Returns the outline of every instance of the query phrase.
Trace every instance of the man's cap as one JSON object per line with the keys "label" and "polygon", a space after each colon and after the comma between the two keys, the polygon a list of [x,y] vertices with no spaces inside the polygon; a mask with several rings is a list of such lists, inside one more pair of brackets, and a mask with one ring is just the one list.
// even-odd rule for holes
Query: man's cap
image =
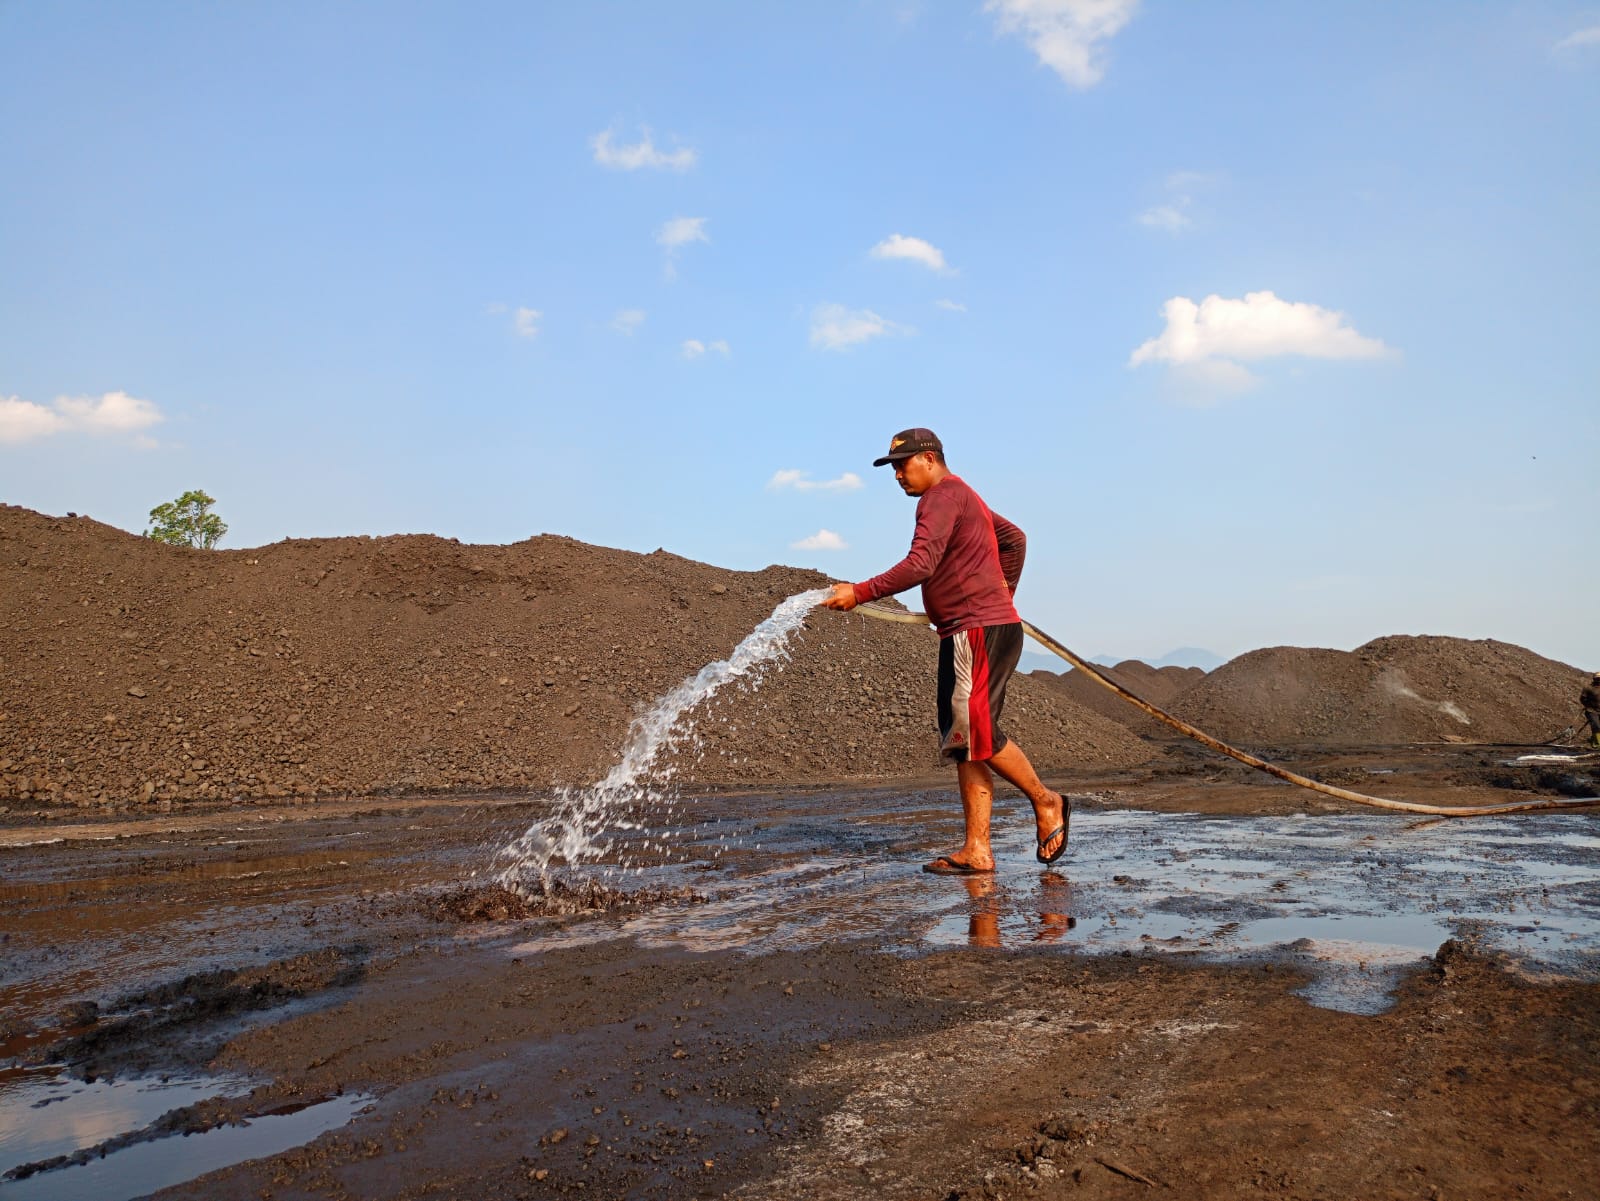
{"label": "man's cap", "polygon": [[892,437],[889,450],[885,455],[875,460],[873,464],[876,467],[908,458],[926,451],[934,451],[943,452],[942,443],[936,434],[926,428],[918,427],[901,431]]}

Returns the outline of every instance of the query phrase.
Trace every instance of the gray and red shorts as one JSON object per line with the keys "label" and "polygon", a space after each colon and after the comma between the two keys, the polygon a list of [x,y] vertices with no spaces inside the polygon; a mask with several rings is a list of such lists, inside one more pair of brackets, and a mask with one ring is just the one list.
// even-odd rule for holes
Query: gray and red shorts
{"label": "gray and red shorts", "polygon": [[1007,685],[1019,661],[1024,639],[1020,622],[960,631],[941,639],[938,666],[938,721],[941,738],[940,756],[953,762],[985,761],[1004,748],[1008,740],[998,724],[1005,699]]}

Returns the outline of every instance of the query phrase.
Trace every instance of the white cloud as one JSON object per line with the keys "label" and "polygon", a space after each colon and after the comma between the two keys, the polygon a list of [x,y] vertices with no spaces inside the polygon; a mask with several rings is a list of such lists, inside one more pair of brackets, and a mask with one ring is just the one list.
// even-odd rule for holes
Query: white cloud
{"label": "white cloud", "polygon": [[706,217],[675,217],[663,224],[657,234],[657,243],[664,248],[666,256],[665,273],[668,280],[676,277],[676,258],[683,246],[698,242],[710,242],[709,235],[705,232]]}
{"label": "white cloud", "polygon": [[815,551],[835,551],[847,549],[847,544],[840,535],[823,527],[816,533],[790,544],[792,549]]}
{"label": "white cloud", "polygon": [[14,397],[0,397],[0,443],[18,443],[61,432],[67,428],[65,418],[56,410]]}
{"label": "white cloud", "polygon": [[716,353],[728,358],[731,354],[731,346],[724,340],[715,340],[708,343],[695,339],[687,339],[681,345],[681,351],[684,358],[692,360],[703,356],[708,353]]}
{"label": "white cloud", "polygon": [[[163,421],[164,417],[154,403],[118,391],[104,394],[98,398],[61,396],[47,406],[15,397],[0,397],[0,443],[21,443],[57,434],[78,433],[97,435],[135,434]],[[155,445],[146,435],[136,440]]]}
{"label": "white cloud", "polygon": [[1235,300],[1212,294],[1198,304],[1186,297],[1173,297],[1162,306],[1167,326],[1160,335],[1139,345],[1130,358],[1130,367],[1152,362],[1165,363],[1182,370],[1188,378],[1214,390],[1237,391],[1254,384],[1254,376],[1239,363],[1284,355],[1331,359],[1358,359],[1382,357],[1392,352],[1380,340],[1366,337],[1347,324],[1344,314],[1312,304],[1281,300],[1271,291],[1260,291]]}
{"label": "white cloud", "polygon": [[949,312],[964,313],[968,311],[967,306],[963,303],[946,298],[934,301],[936,307]]}
{"label": "white cloud", "polygon": [[1042,63],[1056,72],[1067,85],[1084,90],[1099,82],[1104,75],[1102,44],[1117,34],[1133,18],[1139,0],[987,0],[985,10],[997,13],[997,25],[1002,34],[1020,34]]}
{"label": "white cloud", "polygon": [[881,337],[894,334],[914,334],[914,329],[889,320],[870,310],[848,310],[841,304],[831,303],[818,306],[813,312],[810,333],[810,345],[815,349],[840,350]]}
{"label": "white cloud", "polygon": [[1137,218],[1140,224],[1176,235],[1195,225],[1191,214],[1195,193],[1215,186],[1221,177],[1218,173],[1180,170],[1169,174],[1164,182],[1165,202],[1156,204],[1142,211]]}
{"label": "white cloud", "polygon": [[594,135],[590,140],[595,162],[609,168],[632,171],[643,168],[668,169],[683,172],[694,166],[697,160],[696,152],[691,148],[684,147],[668,152],[659,151],[653,144],[650,130],[643,127],[641,141],[632,145],[612,145],[613,131],[608,129]]}
{"label": "white cloud", "polygon": [[525,338],[534,338],[540,333],[539,323],[543,315],[541,311],[525,307],[520,307],[515,310],[513,317],[513,326],[518,336]]}
{"label": "white cloud", "polygon": [[938,273],[950,273],[942,251],[923,239],[894,233],[888,238],[874,246],[870,252],[871,257],[881,259],[902,259],[920,263]]}
{"label": "white cloud", "polygon": [[1194,224],[1187,213],[1189,198],[1185,196],[1172,203],[1154,206],[1139,214],[1138,220],[1141,224],[1173,233],[1180,232]]}
{"label": "white cloud", "polygon": [[796,469],[782,469],[775,473],[765,486],[770,490],[793,489],[799,491],[820,491],[841,492],[861,489],[864,485],[860,476],[853,472],[845,472],[835,479],[822,481],[812,480],[807,472]]}
{"label": "white cloud", "polygon": [[706,217],[675,217],[663,224],[657,235],[658,244],[671,251],[694,242],[710,242],[709,237],[705,231]]}
{"label": "white cloud", "polygon": [[617,312],[611,321],[611,327],[618,332],[630,336],[642,325],[646,318],[645,310],[635,309],[624,309]]}
{"label": "white cloud", "polygon": [[1595,25],[1578,30],[1557,42],[1554,48],[1557,51],[1565,51],[1590,46],[1600,45],[1600,25]]}

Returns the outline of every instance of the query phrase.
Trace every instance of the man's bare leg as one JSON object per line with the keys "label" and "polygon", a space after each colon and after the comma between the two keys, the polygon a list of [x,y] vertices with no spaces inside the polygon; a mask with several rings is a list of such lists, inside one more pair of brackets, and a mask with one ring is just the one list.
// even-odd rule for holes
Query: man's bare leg
{"label": "man's bare leg", "polygon": [[[1065,798],[1043,785],[1027,757],[1015,741],[1008,739],[1004,747],[987,761],[987,765],[1020,790],[1030,801],[1036,818],[1037,840],[1042,842],[1064,824]],[[1046,857],[1052,854],[1066,837],[1064,831],[1043,845],[1042,852]],[[986,809],[985,836],[986,843],[988,823]],[[992,805],[992,787],[989,800]]]}
{"label": "man's bare leg", "polygon": [[952,858],[959,862],[978,870],[993,870],[994,862],[990,838],[993,791],[993,777],[987,765],[982,762],[964,761],[957,764],[959,786],[965,827],[965,840],[961,848]]}
{"label": "man's bare leg", "polygon": [[991,841],[991,825],[993,794],[993,768],[1028,797],[1035,814],[1038,841],[1055,834],[1042,848],[1047,856],[1056,850],[1066,835],[1054,833],[1063,823],[1065,798],[1044,786],[1026,756],[1014,741],[1008,740],[1005,746],[987,761],[965,761],[958,764],[958,778],[965,828],[965,842],[952,859],[977,870],[993,870],[994,862]]}

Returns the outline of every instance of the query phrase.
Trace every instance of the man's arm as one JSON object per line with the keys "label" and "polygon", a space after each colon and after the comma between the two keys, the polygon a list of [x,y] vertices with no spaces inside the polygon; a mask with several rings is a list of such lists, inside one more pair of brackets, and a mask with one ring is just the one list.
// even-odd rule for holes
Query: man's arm
{"label": "man's arm", "polygon": [[1009,590],[1014,593],[1019,584],[1026,552],[1026,536],[1019,527],[991,510],[991,516],[997,540],[1002,572]]}
{"label": "man's arm", "polygon": [[919,499],[916,526],[910,550],[905,558],[885,572],[862,583],[834,583],[831,595],[822,602],[825,608],[848,612],[859,604],[897,593],[924,581],[932,574],[943,555],[953,532],[956,508],[954,504],[939,497],[937,492],[928,492]]}
{"label": "man's arm", "polygon": [[898,593],[923,582],[931,576],[944,555],[953,532],[958,507],[950,493],[936,489],[924,494],[919,500],[916,525],[911,547],[906,557],[885,572],[866,581],[853,585],[858,604]]}

